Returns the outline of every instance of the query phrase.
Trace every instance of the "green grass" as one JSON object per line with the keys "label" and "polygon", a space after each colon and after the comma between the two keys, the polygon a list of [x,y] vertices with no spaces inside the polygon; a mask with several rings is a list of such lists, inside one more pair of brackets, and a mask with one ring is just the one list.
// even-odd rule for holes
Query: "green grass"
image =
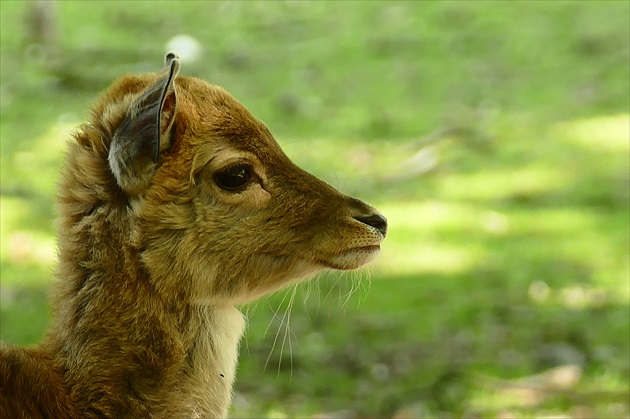
{"label": "green grass", "polygon": [[[222,85],[271,127],[288,154],[299,164],[348,193],[367,199],[389,217],[390,229],[380,260],[364,273],[345,275],[332,273],[244,308],[250,325],[242,344],[233,417],[355,416],[628,417],[630,377],[629,202],[630,87],[628,2],[159,2],[58,2],[59,50],[46,60],[27,41],[22,17],[29,3],[2,1],[1,8],[0,222],[1,296],[0,339],[27,345],[39,341],[48,321],[47,296],[55,265],[53,192],[69,132],[87,117],[87,107],[101,89],[123,73],[157,70],[168,39],[181,32],[195,37],[203,45],[203,59],[183,64],[182,72]],[[569,364],[577,367],[559,383],[550,378],[554,368]]]}

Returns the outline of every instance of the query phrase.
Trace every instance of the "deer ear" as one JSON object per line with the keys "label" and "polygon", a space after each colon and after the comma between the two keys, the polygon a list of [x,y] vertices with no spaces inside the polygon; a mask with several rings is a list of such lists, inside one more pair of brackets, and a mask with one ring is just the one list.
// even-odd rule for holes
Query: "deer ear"
{"label": "deer ear", "polygon": [[130,105],[126,115],[115,132],[111,144],[108,156],[109,165],[120,187],[128,193],[135,194],[146,188],[154,172],[160,156],[160,152],[169,148],[171,141],[170,131],[174,123],[177,107],[177,100],[175,91],[174,82],[180,67],[179,60],[176,54],[170,52],[166,57],[166,68],[158,81],[146,89],[144,93]]}

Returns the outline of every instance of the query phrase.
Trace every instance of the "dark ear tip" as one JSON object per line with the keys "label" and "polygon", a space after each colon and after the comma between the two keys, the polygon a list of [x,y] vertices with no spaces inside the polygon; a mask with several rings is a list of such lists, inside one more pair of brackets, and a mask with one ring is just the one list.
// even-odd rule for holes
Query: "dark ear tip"
{"label": "dark ear tip", "polygon": [[179,60],[179,55],[174,51],[170,51],[166,54],[165,59],[165,65],[167,65],[171,64],[171,62],[175,60]]}
{"label": "dark ear tip", "polygon": [[165,59],[165,64],[166,66],[169,70],[171,77],[175,77],[179,73],[180,65],[179,56],[175,51],[171,51],[166,54]]}

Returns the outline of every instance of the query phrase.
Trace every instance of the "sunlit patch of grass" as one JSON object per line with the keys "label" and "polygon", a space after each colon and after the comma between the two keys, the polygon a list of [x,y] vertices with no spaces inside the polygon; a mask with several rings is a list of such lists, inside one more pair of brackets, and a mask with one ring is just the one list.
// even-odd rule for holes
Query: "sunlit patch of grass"
{"label": "sunlit patch of grass", "polygon": [[433,243],[420,244],[415,241],[410,241],[406,245],[399,242],[391,245],[383,250],[380,260],[377,265],[381,272],[394,275],[417,273],[451,274],[470,270],[482,256],[478,255],[484,251],[478,245],[473,251],[472,246],[443,246]]}
{"label": "sunlit patch of grass", "polygon": [[425,234],[428,232],[449,229],[457,229],[466,228],[475,223],[479,220],[479,209],[466,204],[452,203],[447,201],[427,200],[423,202],[380,203],[376,204],[381,212],[387,216],[390,220],[390,229],[393,229],[395,235],[397,231],[410,231],[420,234]]}
{"label": "sunlit patch of grass", "polygon": [[555,207],[527,209],[510,206],[502,206],[456,201],[447,201],[428,200],[422,202],[377,203],[377,207],[387,216],[391,219],[390,225],[394,232],[399,230],[414,231],[420,235],[432,232],[461,231],[496,234],[529,235],[553,233],[574,233],[578,231],[591,231],[597,224],[596,213],[579,208],[559,208]]}
{"label": "sunlit patch of grass", "polygon": [[527,210],[516,207],[504,207],[499,210],[490,210],[483,205],[460,202],[448,202],[429,201],[424,203],[405,203],[376,205],[390,218],[389,238],[383,245],[383,252],[377,263],[379,273],[386,275],[402,274],[451,273],[460,273],[478,269],[488,260],[498,260],[505,270],[514,268],[521,262],[523,274],[539,276],[531,266],[534,262],[542,267],[556,263],[569,264],[584,271],[584,275],[597,286],[610,287],[616,290],[611,296],[614,300],[627,296],[627,282],[623,278],[628,266],[624,250],[628,247],[627,243],[620,248],[610,243],[607,234],[596,229],[601,219],[596,211],[579,208],[562,208],[552,207]]}
{"label": "sunlit patch of grass", "polygon": [[557,138],[572,144],[578,145],[598,154],[603,152],[608,153],[625,153],[626,157],[630,147],[630,115],[626,114],[618,114],[620,115],[601,116],[559,123],[552,128],[553,135]]}
{"label": "sunlit patch of grass", "polygon": [[525,163],[524,167],[512,167],[500,169],[495,168],[483,170],[472,174],[452,174],[443,178],[440,182],[439,188],[446,197],[461,199],[484,200],[499,200],[514,197],[535,197],[559,190],[566,186],[570,178],[570,174],[560,168],[546,167],[537,164],[529,165]]}
{"label": "sunlit patch of grass", "polygon": [[440,231],[475,228],[479,220],[478,210],[474,208],[432,201],[425,203],[402,203],[397,205],[387,204],[379,205],[379,209],[390,219],[389,230],[389,239],[383,245],[383,251],[378,262],[378,267],[382,273],[393,274],[427,273],[450,273],[466,271],[472,268],[477,260],[483,257],[484,249],[477,243],[459,243],[445,242],[440,239]]}
{"label": "sunlit patch of grass", "polygon": [[577,234],[583,234],[595,228],[597,224],[597,213],[583,208],[567,207],[551,207],[530,208],[509,208],[510,218],[510,231],[512,234],[523,235],[567,234],[573,236]]}

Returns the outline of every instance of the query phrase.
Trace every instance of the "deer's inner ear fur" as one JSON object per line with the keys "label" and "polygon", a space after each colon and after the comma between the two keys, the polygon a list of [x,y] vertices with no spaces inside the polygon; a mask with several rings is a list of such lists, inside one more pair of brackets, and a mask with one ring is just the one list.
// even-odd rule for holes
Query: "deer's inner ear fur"
{"label": "deer's inner ear fur", "polygon": [[177,104],[174,82],[179,70],[179,59],[167,57],[167,66],[161,78],[144,92],[137,100],[133,102],[113,136],[108,156],[109,165],[120,187],[130,195],[135,195],[147,187],[153,175],[160,156],[160,152],[169,148],[171,140],[170,131],[175,119]]}

